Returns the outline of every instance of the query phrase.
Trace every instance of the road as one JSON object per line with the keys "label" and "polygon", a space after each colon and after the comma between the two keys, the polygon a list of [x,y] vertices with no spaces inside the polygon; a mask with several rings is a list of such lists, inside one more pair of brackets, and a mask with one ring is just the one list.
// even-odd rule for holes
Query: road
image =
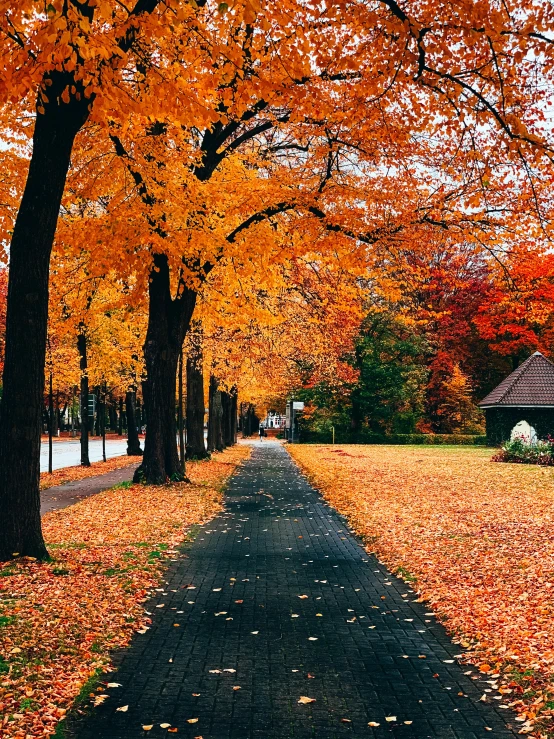
{"label": "road", "polygon": [[[80,464],[80,443],[78,438],[71,440],[54,440],[53,445],[53,470]],[[126,437],[121,439],[106,439],[106,457],[110,458],[126,454],[127,441]],[[91,462],[102,461],[102,440],[97,438],[89,439],[89,457]],[[48,441],[41,441],[40,471],[44,472],[48,471]],[[141,437],[141,447],[144,448],[144,439]],[[207,437],[207,431],[205,430],[204,434],[205,440]]]}
{"label": "road", "polygon": [[[80,465],[80,443],[78,437],[77,439],[60,441],[56,440],[53,443],[53,470],[71,466]],[[106,457],[110,458],[126,454],[127,438],[121,439],[110,439],[106,441]],[[102,461],[102,439],[89,439],[89,456],[91,462]],[[48,472],[48,442],[44,440],[41,444],[40,467],[41,472]],[[143,440],[141,440],[141,447],[143,444]]]}

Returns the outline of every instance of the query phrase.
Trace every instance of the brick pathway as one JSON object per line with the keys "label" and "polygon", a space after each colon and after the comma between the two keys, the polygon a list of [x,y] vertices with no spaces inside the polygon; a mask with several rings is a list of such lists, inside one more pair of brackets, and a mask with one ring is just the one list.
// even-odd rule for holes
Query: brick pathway
{"label": "brick pathway", "polygon": [[[500,707],[484,677],[473,671],[471,680],[454,659],[459,650],[409,589],[362,549],[339,515],[330,508],[300,474],[281,444],[265,441],[255,445],[252,458],[229,482],[226,511],[201,530],[196,540],[169,569],[164,589],[154,593],[145,608],[154,615],[152,627],[115,658],[120,670],[108,677],[122,686],[108,690],[109,698],[76,730],[77,739],[127,739],[168,736],[168,729],[177,728],[178,736],[208,739],[313,739],[397,737],[447,739],[499,739],[516,736],[507,723],[514,717]],[[317,699],[311,704],[298,704],[300,696]],[[478,700],[483,694],[489,696],[487,704]],[[154,727],[143,732],[142,725]]]}
{"label": "brick pathway", "polygon": [[94,495],[119,483],[131,480],[139,462],[131,462],[129,466],[96,476],[70,482],[48,488],[41,492],[40,496],[41,502],[41,516],[49,511],[65,508],[78,502],[82,499]]}

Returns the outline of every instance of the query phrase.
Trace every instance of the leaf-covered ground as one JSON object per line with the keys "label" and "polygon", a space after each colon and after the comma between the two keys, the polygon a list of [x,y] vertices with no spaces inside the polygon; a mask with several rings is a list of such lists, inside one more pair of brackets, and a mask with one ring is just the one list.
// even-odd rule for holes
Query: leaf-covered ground
{"label": "leaf-covered ground", "polygon": [[209,520],[221,507],[223,484],[241,461],[249,455],[249,447],[238,445],[204,462],[190,463],[186,469],[193,484],[174,484],[163,486],[123,485],[88,498],[73,506],[46,514],[43,519],[45,535],[53,561],[46,564],[23,558],[0,566],[0,735],[4,738],[49,736],[83,687],[88,698],[87,680],[109,668],[109,652],[128,643],[134,631],[147,628],[149,621],[142,605],[148,589],[158,582],[166,559],[171,559],[191,526]]}
{"label": "leaf-covered ground", "polygon": [[469,650],[465,659],[490,676],[490,687],[484,698],[517,710],[521,733],[539,737],[554,737],[554,471],[545,468],[491,462],[492,451],[472,448],[295,445],[287,449],[330,503],[349,518],[351,525],[375,554],[394,572],[409,580],[458,642]]}
{"label": "leaf-covered ground", "polygon": [[124,455],[102,461],[91,463],[90,467],[76,466],[71,466],[55,470],[50,474],[46,472],[40,474],[40,489],[43,490],[69,482],[88,478],[100,475],[132,465],[140,463],[140,457],[132,457]]}

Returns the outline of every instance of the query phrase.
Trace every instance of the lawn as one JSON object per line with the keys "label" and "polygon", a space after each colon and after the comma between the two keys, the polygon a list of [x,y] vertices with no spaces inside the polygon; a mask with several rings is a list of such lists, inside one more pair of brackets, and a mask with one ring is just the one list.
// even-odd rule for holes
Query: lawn
{"label": "lawn", "polygon": [[484,700],[495,700],[518,711],[521,732],[533,736],[554,736],[554,469],[492,462],[492,450],[468,447],[334,446],[293,445],[286,448],[332,505],[345,515],[371,551],[394,572],[412,582],[421,599],[427,602],[455,639],[467,652],[464,659],[490,675],[492,692],[484,694]]}
{"label": "lawn", "polygon": [[192,526],[209,520],[221,509],[223,484],[250,451],[246,445],[237,445],[207,461],[187,464],[187,472],[193,484],[180,483],[157,487],[124,483],[62,510],[50,512],[43,517],[44,534],[52,557],[52,562],[40,563],[26,557],[0,565],[0,736],[6,739],[49,737],[79,695],[84,702],[101,702],[110,667],[110,650],[125,646],[135,632],[145,633],[151,620],[142,605],[150,589],[158,583],[168,562],[180,556],[179,547]]}

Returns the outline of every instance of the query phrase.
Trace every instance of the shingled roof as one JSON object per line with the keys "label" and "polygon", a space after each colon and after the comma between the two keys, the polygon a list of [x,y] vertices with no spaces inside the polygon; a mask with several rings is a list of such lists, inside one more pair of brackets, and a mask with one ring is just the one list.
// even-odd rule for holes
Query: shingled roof
{"label": "shingled roof", "polygon": [[554,407],[554,364],[547,359],[539,352],[535,352],[481,401],[480,408],[514,406],[539,407],[550,406]]}

